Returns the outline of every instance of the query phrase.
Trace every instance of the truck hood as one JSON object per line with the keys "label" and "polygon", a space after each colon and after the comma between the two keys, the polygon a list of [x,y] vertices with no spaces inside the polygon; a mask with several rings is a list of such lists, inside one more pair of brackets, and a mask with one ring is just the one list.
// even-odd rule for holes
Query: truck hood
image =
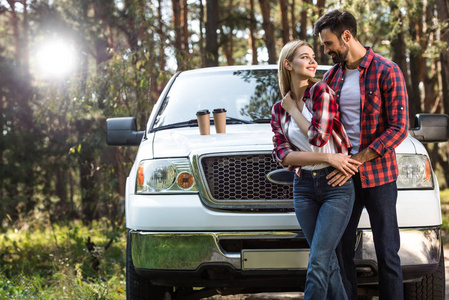
{"label": "truck hood", "polygon": [[[258,150],[271,151],[273,147],[272,139],[273,135],[270,124],[251,124],[245,125],[239,124],[237,125],[227,125],[226,133],[222,134],[216,134],[214,126],[211,126],[210,135],[200,135],[198,127],[193,127],[179,128],[171,130],[162,130],[154,133],[154,158],[173,157],[185,157],[191,154],[200,152],[204,153],[234,151],[245,151]],[[426,154],[425,148],[416,140],[412,137],[408,136],[396,149],[396,153],[417,153]]]}
{"label": "truck hood", "polygon": [[211,126],[210,135],[200,135],[198,127],[189,128],[189,127],[170,130],[162,130],[154,133],[154,158],[169,157],[183,157],[187,156],[193,152],[208,152],[223,151],[228,148],[232,148],[235,151],[242,150],[246,148],[250,149],[267,150],[271,151],[273,148],[272,137],[273,135],[270,124],[251,124],[245,125],[240,124],[236,125],[227,125],[226,129],[226,133],[216,134],[214,126]]}

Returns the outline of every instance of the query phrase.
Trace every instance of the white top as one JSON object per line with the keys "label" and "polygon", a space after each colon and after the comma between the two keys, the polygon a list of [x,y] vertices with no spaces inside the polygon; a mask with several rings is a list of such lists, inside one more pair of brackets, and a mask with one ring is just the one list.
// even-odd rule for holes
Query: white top
{"label": "white top", "polygon": [[[328,153],[337,153],[336,146],[335,148],[333,137],[331,136],[328,142],[322,147],[318,147],[310,144],[307,136],[302,132],[297,124],[292,117],[288,128],[288,136],[289,140],[292,144],[300,149],[305,152]],[[325,168],[331,165],[327,163],[322,163],[320,164],[303,166],[300,168],[307,170],[315,170]],[[303,115],[310,123],[312,119],[312,114],[304,105],[302,112]]]}
{"label": "white top", "polygon": [[351,150],[350,154],[355,154],[359,152],[360,136],[360,106],[361,100],[359,79],[360,75],[360,71],[357,69],[345,69],[345,77],[339,100],[340,120],[344,127],[353,147]]}

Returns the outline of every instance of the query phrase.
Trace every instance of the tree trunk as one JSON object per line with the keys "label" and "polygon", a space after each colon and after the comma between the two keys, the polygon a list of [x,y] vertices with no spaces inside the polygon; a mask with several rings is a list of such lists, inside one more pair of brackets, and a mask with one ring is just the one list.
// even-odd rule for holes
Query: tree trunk
{"label": "tree trunk", "polygon": [[29,31],[28,14],[28,7],[27,0],[23,0],[22,2],[23,6],[23,18],[22,25],[23,29],[22,48],[22,71],[24,75],[28,79],[30,75],[29,65],[29,61],[28,40]]}
{"label": "tree trunk", "polygon": [[205,67],[206,65],[206,57],[204,45],[204,39],[203,30],[205,26],[204,23],[204,8],[203,1],[199,1],[200,9],[199,25],[200,29],[199,36],[199,44],[201,59],[201,67]]}
{"label": "tree trunk", "polygon": [[[157,59],[158,61],[158,73],[162,72],[165,74],[166,65],[167,59],[165,52],[166,45],[165,40],[165,29],[164,24],[162,18],[162,0],[158,0],[157,17],[157,22],[158,26],[157,28],[157,32],[159,36],[159,41],[158,45],[159,49],[159,55]],[[150,102],[151,108],[156,103],[164,87],[165,80],[162,80],[162,82],[159,82],[157,73],[151,77],[151,104]]]}
{"label": "tree trunk", "polygon": [[109,24],[107,14],[111,13],[105,5],[100,2],[96,1],[94,4],[94,18],[97,24],[102,24],[104,30],[103,34],[95,37],[95,55],[97,66],[111,58],[111,55],[108,49],[113,48],[112,40],[112,31]]}
{"label": "tree trunk", "polygon": [[[403,29],[401,29],[401,30],[398,34],[393,37],[391,42],[391,46],[393,53],[393,62],[394,62],[398,65],[402,72],[404,76],[406,83],[410,82],[409,81],[406,56],[406,50],[405,37]],[[402,19],[403,18],[399,17],[399,22],[402,23]]]}
{"label": "tree trunk", "polygon": [[288,16],[288,4],[287,0],[279,0],[279,4],[281,21],[281,27],[282,37],[283,43],[284,45],[288,43],[290,39],[290,30]]}
{"label": "tree trunk", "polygon": [[218,0],[206,0],[206,12],[207,16],[206,25],[206,40],[205,55],[206,67],[218,66],[218,37],[217,33],[218,25],[218,13],[219,5]]}
{"label": "tree trunk", "polygon": [[257,65],[258,63],[257,49],[255,36],[256,28],[255,9],[254,4],[254,0],[249,0],[250,6],[250,23],[249,30],[250,28],[249,42],[252,58],[252,65]]}
{"label": "tree trunk", "polygon": [[[322,16],[324,13],[325,6],[326,0],[317,0],[316,9],[317,7],[318,16]],[[309,2],[307,3],[311,4],[313,3],[309,0],[307,1]]]}
{"label": "tree trunk", "polygon": [[275,36],[274,25],[271,21],[271,8],[269,0],[259,0],[260,5],[262,14],[263,22],[262,26],[265,32],[265,43],[267,48],[268,54],[268,64],[276,64],[277,60],[275,45]]}
{"label": "tree trunk", "polygon": [[[234,27],[233,22],[230,22],[229,27],[229,33],[228,33],[224,43],[223,42],[224,52],[226,57],[227,65],[231,66],[234,65],[234,56],[233,58],[234,50],[234,39],[233,41]],[[234,5],[233,0],[229,0],[228,9],[229,14],[231,14],[232,14],[232,10],[233,6]],[[227,33],[223,33],[224,36]],[[233,17],[230,15],[230,19],[231,18]]]}
{"label": "tree trunk", "polygon": [[165,46],[163,41],[164,39],[164,35],[163,37],[164,32],[164,28],[162,18],[162,5],[161,0],[158,0],[158,13],[157,17],[158,23],[158,29],[160,38],[159,49],[159,70],[163,72],[164,70],[165,72],[166,65]]}
{"label": "tree trunk", "polygon": [[290,27],[290,40],[295,40],[298,35],[296,30],[297,24],[296,25],[295,8],[295,1],[297,0],[291,0],[291,4],[290,15],[291,13],[290,22],[291,26]]}
{"label": "tree trunk", "polygon": [[[28,50],[27,52],[28,45],[27,40],[28,26],[27,12],[23,13],[25,14],[22,25],[26,28],[23,28],[23,36],[20,35],[19,21],[19,17],[15,8],[15,0],[7,0],[10,7],[10,19],[13,29],[15,52],[15,62],[21,74],[22,84],[20,91],[13,100],[17,102],[18,109],[17,110],[17,114],[24,129],[28,130],[32,130],[33,126],[33,112],[30,106],[30,103],[32,95],[31,78],[29,73],[28,56]],[[24,10],[26,11],[26,1],[24,1]]]}
{"label": "tree trunk", "polygon": [[188,11],[187,0],[182,0],[182,12],[181,16],[182,32],[182,45],[183,55],[184,57],[188,56],[189,50],[189,41],[188,20]]}
{"label": "tree trunk", "polygon": [[[445,161],[443,158],[440,154],[439,149],[439,144],[435,143],[431,152],[430,153],[431,160],[432,162],[432,166],[435,170],[437,163],[441,166],[443,172],[442,173],[446,183],[445,187],[440,181],[440,187],[441,189],[446,188],[449,186],[449,165],[447,159]],[[449,152],[449,146],[447,142],[446,145],[443,146],[446,147],[446,156]]]}
{"label": "tree trunk", "polygon": [[[441,71],[442,79],[443,103],[444,113],[449,114],[449,30],[447,26],[442,33],[441,31],[440,41],[446,42],[446,50],[441,52],[440,57],[442,72]],[[437,8],[438,18],[442,24],[449,25],[449,0],[437,0]]]}
{"label": "tree trunk", "polygon": [[56,169],[55,188],[55,193],[57,197],[61,200],[57,203],[57,219],[63,220],[66,216],[70,214],[71,210],[70,206],[68,205],[67,190],[68,185],[67,182],[67,170],[62,170],[60,166],[59,168]]}
{"label": "tree trunk", "polygon": [[[80,90],[84,93],[87,87],[88,73],[89,75],[88,68],[88,61],[89,59],[87,55],[82,55],[80,62],[80,73],[81,78],[80,82],[81,86]],[[81,5],[81,14],[80,19],[81,17],[82,23],[81,21],[82,26],[80,29],[81,34],[87,35],[89,23],[88,18],[88,13],[89,9],[87,4],[84,0]],[[81,45],[79,45],[81,51],[85,53],[89,53],[89,46],[86,41],[86,39],[83,39]],[[104,106],[104,99],[99,99],[99,105]]]}
{"label": "tree trunk", "polygon": [[[302,5],[300,17],[300,24],[299,39],[304,40],[308,39],[307,38],[307,23],[308,19],[307,14],[307,9],[308,5],[310,2],[310,0],[302,0]],[[317,54],[318,53],[314,54],[317,55]]]}
{"label": "tree trunk", "polygon": [[[314,35],[313,44],[314,50],[316,57],[317,62],[320,64],[328,64],[330,59],[326,56],[325,56],[321,48],[321,44],[317,36]],[[322,16],[324,12],[325,0],[317,0],[316,8],[318,16]]]}
{"label": "tree trunk", "polygon": [[[403,25],[401,25],[400,32],[392,37],[391,44],[391,48],[393,52],[393,61],[398,65],[401,70],[403,74],[409,96],[409,108],[413,106],[413,109],[409,109],[409,120],[413,122],[416,112],[414,111],[415,105],[415,100],[413,96],[414,95],[413,91],[414,91],[409,75],[408,70],[407,55],[406,53],[407,49],[405,41],[405,34]],[[397,6],[393,4],[394,5],[390,5],[392,13],[398,18],[398,24],[404,24],[403,17],[401,12]],[[420,102],[418,97],[418,103]]]}
{"label": "tree trunk", "polygon": [[[82,149],[80,153],[79,160],[80,184],[82,196],[82,214],[83,222],[91,221],[99,217],[97,213],[99,203],[98,190],[96,182],[96,165],[94,155],[92,149]],[[86,126],[85,122],[79,122],[77,128],[79,133],[86,133],[89,129],[84,126]]]}
{"label": "tree trunk", "polygon": [[18,19],[15,7],[15,0],[7,0],[11,10],[10,11],[10,21],[13,29],[14,41],[15,51],[16,63],[19,64],[21,63],[22,53],[21,55],[20,37],[18,21]]}
{"label": "tree trunk", "polygon": [[[436,63],[429,59],[431,63],[424,63],[424,88],[425,92],[424,99],[424,111],[427,112],[433,113],[437,112],[437,108],[438,104],[434,101],[438,99],[438,95],[436,91],[438,88],[438,77],[437,73],[438,68]],[[434,27],[434,17],[433,13],[434,9],[433,5],[428,3],[424,8],[425,10],[423,14],[425,19],[424,18],[424,22],[426,27],[425,33],[426,39],[422,41],[421,46],[424,54],[427,48],[427,45],[433,43],[436,38]]]}
{"label": "tree trunk", "polygon": [[135,53],[138,49],[138,42],[139,32],[136,27],[136,22],[135,21],[137,17],[134,9],[133,8],[134,3],[130,0],[125,0],[124,3],[125,3],[125,7],[124,11],[126,11],[125,17],[127,22],[127,26],[125,26],[121,29],[126,33],[127,40],[132,53]]}
{"label": "tree trunk", "polygon": [[183,54],[182,47],[182,37],[181,14],[181,0],[172,0],[173,19],[173,23],[175,35],[175,39],[174,43],[175,53],[177,64],[177,70],[184,70],[185,67],[182,52]]}
{"label": "tree trunk", "polygon": [[445,114],[449,114],[449,56],[448,51],[449,53],[449,46],[448,49],[447,49],[440,54],[440,58],[442,70],[441,69],[442,85],[442,92],[443,98],[442,96],[443,106],[443,111]]}
{"label": "tree trunk", "polygon": [[[409,105],[409,113],[410,121],[413,122],[415,115],[422,112],[421,104],[422,100],[421,93],[419,88],[420,82],[422,82],[424,78],[424,65],[423,67],[424,61],[422,57],[422,50],[415,49],[415,51],[410,51],[410,60],[409,64],[410,70],[410,87],[408,87]],[[416,41],[421,41],[423,33],[422,30],[422,21],[414,18],[409,20],[409,28],[410,34],[412,39]],[[412,126],[415,124],[411,123],[410,125]]]}
{"label": "tree trunk", "polygon": [[194,67],[191,63],[190,56],[190,39],[188,25],[188,7],[187,0],[182,0],[181,5],[181,21],[182,31],[181,29],[182,35],[182,51],[181,53],[182,59],[184,63],[184,69],[190,69]]}
{"label": "tree trunk", "polygon": [[[422,72],[420,67],[421,63],[421,57],[417,55],[410,53],[410,60],[409,64],[410,68],[410,86],[407,86],[408,95],[409,99],[409,113],[410,121],[412,121],[415,115],[421,112],[421,97],[419,88],[420,82],[420,72]],[[413,123],[410,124],[413,126]]]}
{"label": "tree trunk", "polygon": [[114,185],[114,189],[119,197],[115,197],[111,200],[110,207],[107,212],[110,214],[109,218],[112,219],[116,218],[121,215],[121,204],[123,199],[125,199],[125,192],[126,180],[127,174],[123,167],[126,163],[126,159],[123,154],[123,149],[120,147],[107,147],[101,158],[101,163],[104,165],[110,165],[114,171],[114,175],[117,180]]}

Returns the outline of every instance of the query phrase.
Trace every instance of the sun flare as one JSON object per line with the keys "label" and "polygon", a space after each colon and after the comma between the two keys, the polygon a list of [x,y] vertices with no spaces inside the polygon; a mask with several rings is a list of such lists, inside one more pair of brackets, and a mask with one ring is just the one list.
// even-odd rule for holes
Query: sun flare
{"label": "sun flare", "polygon": [[73,48],[69,43],[62,40],[53,40],[42,44],[37,53],[37,63],[38,71],[43,77],[47,77],[58,78],[64,77],[74,70],[75,66],[75,52]]}

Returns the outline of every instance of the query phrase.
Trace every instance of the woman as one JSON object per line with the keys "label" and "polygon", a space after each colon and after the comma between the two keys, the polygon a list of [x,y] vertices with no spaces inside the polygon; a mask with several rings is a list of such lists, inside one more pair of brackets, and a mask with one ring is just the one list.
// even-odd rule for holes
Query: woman
{"label": "woman", "polygon": [[354,200],[354,190],[352,179],[337,187],[328,186],[326,176],[336,168],[346,174],[354,175],[360,163],[348,156],[351,145],[348,137],[339,119],[338,107],[333,91],[323,82],[315,82],[311,80],[315,75],[317,65],[312,47],[304,41],[293,41],[285,45],[281,51],[279,62],[279,83],[283,99],[275,104],[272,111],[271,125],[275,136],[275,145],[274,153],[279,162],[285,166],[293,166],[295,171],[293,193],[295,212],[299,223],[310,246],[310,251],[304,299],[332,299],[343,300],[347,298],[340,275],[335,250],[350,218]]}

